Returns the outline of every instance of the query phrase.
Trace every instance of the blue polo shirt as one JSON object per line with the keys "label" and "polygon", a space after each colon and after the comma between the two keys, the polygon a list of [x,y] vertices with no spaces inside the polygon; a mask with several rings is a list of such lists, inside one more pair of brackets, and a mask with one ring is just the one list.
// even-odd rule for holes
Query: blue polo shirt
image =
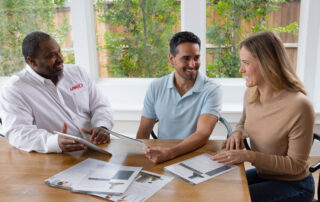
{"label": "blue polo shirt", "polygon": [[174,72],[170,74],[154,80],[150,85],[147,91],[144,102],[144,107],[141,115],[150,119],[159,119],[158,128],[158,139],[184,139],[186,138],[196,131],[197,121],[201,114],[211,114],[219,118],[222,106],[222,89],[221,85],[203,75],[199,71],[197,76],[196,81],[193,87],[181,97],[174,85]]}

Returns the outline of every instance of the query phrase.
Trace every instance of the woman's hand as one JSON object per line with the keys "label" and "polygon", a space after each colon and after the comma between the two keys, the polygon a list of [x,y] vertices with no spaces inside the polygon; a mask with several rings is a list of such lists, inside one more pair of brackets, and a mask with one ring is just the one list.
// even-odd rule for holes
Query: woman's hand
{"label": "woman's hand", "polygon": [[241,163],[245,161],[251,162],[252,163],[254,162],[256,157],[256,153],[252,151],[246,150],[229,150],[231,151],[227,151],[220,153],[217,154],[212,157],[211,156],[211,160],[217,161],[219,163],[224,163],[228,165]]}
{"label": "woman's hand", "polygon": [[227,140],[226,140],[222,146],[222,149],[231,150],[240,150],[244,149],[245,145],[244,147],[244,141],[243,141],[241,132],[237,131],[233,133],[232,134]]}

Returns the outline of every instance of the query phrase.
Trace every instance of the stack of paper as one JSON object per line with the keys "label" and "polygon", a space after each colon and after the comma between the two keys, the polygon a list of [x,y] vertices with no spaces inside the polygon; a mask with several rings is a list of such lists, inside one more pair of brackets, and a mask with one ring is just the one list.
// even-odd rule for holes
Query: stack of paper
{"label": "stack of paper", "polygon": [[89,158],[45,180],[45,183],[50,186],[60,188],[67,189],[73,192],[78,192],[90,194],[105,198],[114,201],[144,201],[172,180],[172,177],[165,176],[145,171],[141,171],[141,167],[136,167],[122,166]]}

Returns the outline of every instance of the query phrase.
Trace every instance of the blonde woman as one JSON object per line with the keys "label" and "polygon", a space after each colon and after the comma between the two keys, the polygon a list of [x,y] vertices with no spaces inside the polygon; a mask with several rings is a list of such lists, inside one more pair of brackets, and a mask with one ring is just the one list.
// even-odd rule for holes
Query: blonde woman
{"label": "blonde woman", "polygon": [[[294,70],[290,63],[283,45],[279,37],[272,32],[261,32],[246,39],[240,45],[240,54],[241,66],[238,72],[242,73],[246,81],[247,88],[244,98],[244,107],[241,119],[232,135],[224,144],[226,151],[213,156],[212,160],[228,164],[236,164],[246,161],[251,163],[255,168],[246,171],[252,201],[312,201],[314,194],[314,181],[312,176],[308,170],[308,158],[312,143],[313,135],[314,115],[313,106],[306,96],[306,92],[301,82],[296,75]],[[252,150],[241,150],[244,148],[243,139],[249,136]]]}

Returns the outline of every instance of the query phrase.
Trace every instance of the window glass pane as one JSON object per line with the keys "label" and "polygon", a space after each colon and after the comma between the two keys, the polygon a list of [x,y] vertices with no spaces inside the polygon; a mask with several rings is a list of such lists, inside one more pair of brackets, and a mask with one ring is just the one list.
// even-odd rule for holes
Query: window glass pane
{"label": "window glass pane", "polygon": [[101,77],[159,77],[170,73],[173,69],[169,63],[168,57],[169,51],[169,41],[174,33],[180,31],[180,1],[176,0],[95,0],[95,9],[97,32],[97,44],[99,48],[98,53],[99,73]]}
{"label": "window glass pane", "polygon": [[221,1],[213,0],[207,0],[207,52],[206,56],[207,68],[207,76],[212,77],[238,77],[242,76],[238,72],[240,64],[239,57],[239,44],[242,40],[256,32],[270,30],[278,33],[284,43],[294,68],[296,65],[297,49],[298,35],[298,26],[300,10],[300,0],[290,1],[283,0],[277,1],[271,1],[225,0]]}
{"label": "window glass pane", "polygon": [[62,49],[62,53],[64,54],[65,63],[74,63],[74,56],[72,46],[70,18],[70,11],[66,0],[53,1],[51,0],[39,0],[35,1],[21,0],[2,0],[0,3],[0,20],[1,18],[0,27],[0,76],[9,76],[22,69],[25,67],[25,63],[23,55],[22,56],[21,46],[23,38],[29,33],[33,31],[42,31],[47,33],[54,37],[60,45]]}

